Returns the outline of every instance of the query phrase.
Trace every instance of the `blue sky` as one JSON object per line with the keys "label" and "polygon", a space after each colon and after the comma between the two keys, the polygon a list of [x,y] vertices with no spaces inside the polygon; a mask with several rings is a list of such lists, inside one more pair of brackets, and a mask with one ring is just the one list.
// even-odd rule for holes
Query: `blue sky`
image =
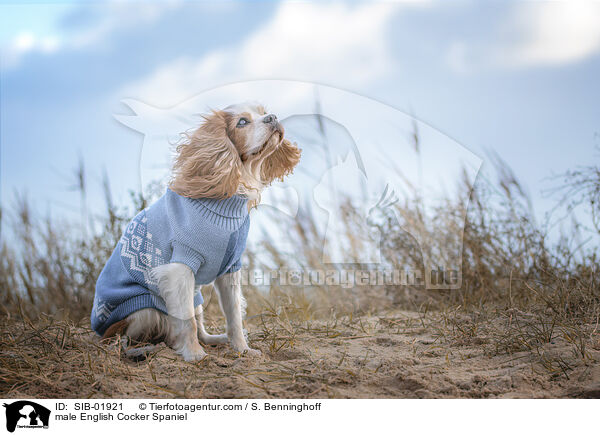
{"label": "blue sky", "polygon": [[[600,2],[369,2],[202,2],[160,1],[148,2],[98,2],[0,3],[1,205],[11,204],[15,191],[26,191],[39,210],[76,216],[79,210],[78,195],[70,189],[79,155],[83,156],[89,175],[91,209],[101,208],[101,174],[106,169],[117,201],[126,202],[128,190],[140,187],[139,159],[142,136],[118,122],[113,115],[132,113],[121,101],[128,97],[158,108],[171,108],[205,91],[236,82],[270,79],[316,83],[356,93],[410,113],[481,157],[486,168],[486,151],[492,150],[506,160],[529,189],[539,210],[547,209],[551,203],[540,195],[541,190],[556,185],[544,179],[573,167],[598,162],[600,123]],[[262,101],[279,108],[284,101]],[[355,107],[356,116],[361,117],[361,107]]]}

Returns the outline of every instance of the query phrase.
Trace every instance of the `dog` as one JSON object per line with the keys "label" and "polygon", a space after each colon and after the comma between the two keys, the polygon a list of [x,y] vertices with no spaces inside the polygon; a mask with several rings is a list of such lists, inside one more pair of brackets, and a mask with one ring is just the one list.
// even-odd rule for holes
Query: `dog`
{"label": "dog", "polygon": [[[182,142],[177,146],[170,183],[166,193],[152,205],[141,212],[130,222],[98,278],[91,319],[93,329],[104,338],[118,336],[127,337],[129,342],[164,342],[187,361],[201,360],[207,355],[202,346],[229,342],[235,352],[250,355],[260,355],[260,351],[249,347],[242,327],[245,305],[241,287],[241,255],[244,250],[249,227],[249,210],[260,202],[260,192],[277,179],[283,180],[300,161],[301,150],[284,137],[284,128],[274,114],[267,113],[263,106],[252,103],[243,103],[204,115],[202,124],[191,133],[184,134]],[[214,283],[226,322],[226,334],[209,335],[203,325],[202,295],[199,290],[200,285]]]}

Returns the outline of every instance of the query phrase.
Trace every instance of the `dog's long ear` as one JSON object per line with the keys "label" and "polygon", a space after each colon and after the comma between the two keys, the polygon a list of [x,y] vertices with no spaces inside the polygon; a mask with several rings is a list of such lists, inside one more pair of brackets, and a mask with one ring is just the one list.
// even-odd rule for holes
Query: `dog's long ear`
{"label": "dog's long ear", "polygon": [[208,197],[213,198],[225,198],[230,197],[236,193],[240,180],[242,163],[236,148],[227,135],[227,114],[223,112],[215,112],[205,118],[205,122],[192,134],[187,136],[185,141],[177,146],[177,153],[173,167],[173,177],[170,184],[172,190],[180,195],[192,198]]}
{"label": "dog's long ear", "polygon": [[282,182],[284,176],[292,173],[294,168],[298,163],[300,159],[301,151],[297,146],[284,138],[274,152],[266,158],[261,167],[261,176],[263,183],[269,184],[274,180],[279,178]]}

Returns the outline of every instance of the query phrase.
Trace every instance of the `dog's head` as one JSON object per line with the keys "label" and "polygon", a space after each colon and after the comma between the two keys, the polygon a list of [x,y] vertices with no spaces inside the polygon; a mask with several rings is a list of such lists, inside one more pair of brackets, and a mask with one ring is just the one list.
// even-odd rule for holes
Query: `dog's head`
{"label": "dog's head", "polygon": [[204,116],[204,122],[191,134],[185,135],[185,139],[178,147],[173,169],[173,176],[170,186],[172,190],[181,195],[193,198],[207,197],[214,198],[227,198],[237,193],[249,195],[253,199],[257,198],[261,190],[275,179],[281,179],[292,171],[299,161],[301,150],[284,137],[284,129],[274,114],[269,114],[261,105],[247,104],[238,104],[216,111]]}

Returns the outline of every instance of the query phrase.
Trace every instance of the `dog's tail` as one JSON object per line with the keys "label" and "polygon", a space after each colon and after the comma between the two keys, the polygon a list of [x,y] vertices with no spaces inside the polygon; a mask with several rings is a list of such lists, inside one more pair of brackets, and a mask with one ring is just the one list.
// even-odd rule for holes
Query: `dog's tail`
{"label": "dog's tail", "polygon": [[127,319],[123,319],[111,325],[105,332],[102,337],[102,339],[105,339],[117,336],[118,335],[124,335],[124,333],[129,325],[129,323]]}

